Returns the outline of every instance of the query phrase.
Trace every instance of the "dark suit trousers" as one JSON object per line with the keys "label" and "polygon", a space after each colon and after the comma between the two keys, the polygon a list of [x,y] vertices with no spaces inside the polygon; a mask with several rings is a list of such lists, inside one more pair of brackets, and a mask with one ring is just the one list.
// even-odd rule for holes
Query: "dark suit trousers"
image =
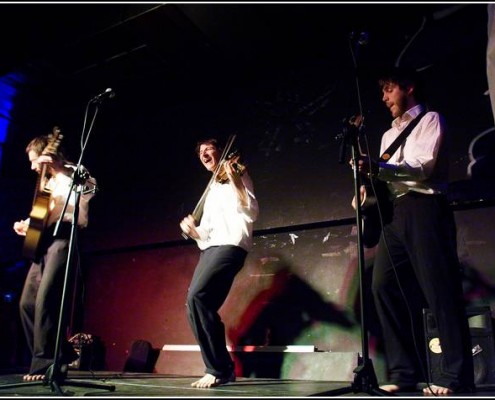
{"label": "dark suit trousers", "polygon": [[[473,365],[469,329],[463,299],[460,265],[457,255],[456,240],[456,228],[453,213],[444,196],[411,193],[394,200],[393,221],[385,227],[378,246],[374,264],[372,289],[379,318],[382,326],[385,352],[391,382],[404,385],[427,381],[425,365],[420,366],[425,350],[422,323],[422,308],[429,307],[436,318],[442,352],[442,375],[435,384],[455,389],[461,386],[473,386]],[[416,334],[414,340],[412,334],[413,330]]]}
{"label": "dark suit trousers", "polygon": [[[69,240],[64,238],[50,241],[42,257],[38,260],[32,263],[28,272],[20,298],[20,317],[28,345],[32,355],[32,360],[30,370],[30,374],[44,374],[49,366],[54,363],[54,355],[60,314],[63,289],[69,245]],[[65,332],[62,332],[60,354],[62,361],[70,362],[78,357],[71,345],[66,341]]]}
{"label": "dark suit trousers", "polygon": [[226,347],[225,328],[218,313],[230,290],[235,277],[243,265],[248,252],[237,246],[226,245],[211,247],[202,251],[191,282],[189,287],[186,305],[189,323],[200,348],[202,357],[206,367],[205,372],[220,378],[228,378],[234,370],[234,364]]}

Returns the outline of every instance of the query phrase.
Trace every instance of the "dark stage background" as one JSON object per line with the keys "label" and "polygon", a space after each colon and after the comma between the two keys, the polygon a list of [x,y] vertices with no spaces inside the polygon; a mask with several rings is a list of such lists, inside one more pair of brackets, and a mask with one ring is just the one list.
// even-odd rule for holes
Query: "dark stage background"
{"label": "dark stage background", "polygon": [[[253,179],[260,207],[255,246],[222,311],[230,343],[277,345],[308,344],[330,352],[360,351],[356,248],[351,201],[353,194],[352,172],[347,162],[340,163],[340,138],[344,120],[359,112],[361,100],[371,152],[378,157],[380,135],[390,124],[390,115],[382,103],[375,77],[381,67],[392,64],[409,65],[422,70],[431,94],[429,106],[445,114],[454,138],[451,198],[459,225],[459,253],[466,270],[466,300],[468,304],[493,303],[494,216],[493,191],[494,126],[486,78],[487,4],[117,4],[4,4],[0,6],[0,31],[5,43],[0,64],[2,107],[0,118],[6,127],[0,146],[0,242],[2,321],[2,366],[13,367],[25,364],[25,350],[15,307],[28,264],[21,257],[22,240],[12,231],[13,222],[29,214],[35,180],[23,149],[32,137],[61,126],[65,150],[74,161],[79,157],[87,103],[94,96],[111,87],[117,95],[101,103],[82,161],[99,181],[99,191],[91,204],[90,225],[80,237],[81,256],[70,335],[82,331],[99,335],[106,344],[106,368],[121,370],[133,340],[146,338],[156,346],[195,343],[186,323],[183,302],[198,254],[195,245],[180,238],[179,220],[193,210],[209,179],[193,151],[199,138],[215,136],[223,140],[232,134]],[[381,362],[380,346],[373,341],[373,355]]]}

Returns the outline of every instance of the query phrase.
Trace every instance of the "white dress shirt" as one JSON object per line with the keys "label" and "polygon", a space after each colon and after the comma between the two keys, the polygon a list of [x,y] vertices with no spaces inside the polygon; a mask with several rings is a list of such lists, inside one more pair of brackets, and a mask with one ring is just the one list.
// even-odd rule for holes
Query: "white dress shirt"
{"label": "white dress shirt", "polygon": [[246,190],[248,201],[247,207],[242,206],[233,183],[229,182],[225,183],[213,182],[210,187],[207,195],[205,201],[202,218],[200,224],[196,229],[200,237],[196,241],[201,251],[211,246],[228,245],[240,246],[248,252],[252,245],[252,238],[253,224],[258,216],[258,203],[254,193],[253,184],[251,179],[246,171],[241,178]]}
{"label": "white dress shirt", "polygon": [[[445,122],[442,116],[436,112],[430,112],[426,113],[409,135],[406,140],[391,157],[387,163],[381,162],[378,177],[382,180],[387,181],[389,189],[393,196],[398,197],[410,191],[415,191],[427,194],[446,193],[449,175],[448,147]],[[417,105],[392,122],[392,126],[382,137],[380,155],[386,150],[414,118],[424,110],[423,105]]]}
{"label": "white dress shirt", "polygon": [[[49,204],[49,208],[50,212],[48,217],[47,226],[50,226],[58,221],[68,196],[72,181],[71,177],[59,172],[50,178],[45,187],[52,192]],[[96,186],[96,182],[94,178],[89,178],[86,182],[86,189],[81,193],[78,220],[78,226],[82,227],[86,227],[88,223],[88,216],[89,200],[95,195],[94,190],[89,190]],[[75,203],[75,191],[72,191],[66,211],[64,215],[63,222],[72,222]],[[74,187],[76,190],[77,186]]]}

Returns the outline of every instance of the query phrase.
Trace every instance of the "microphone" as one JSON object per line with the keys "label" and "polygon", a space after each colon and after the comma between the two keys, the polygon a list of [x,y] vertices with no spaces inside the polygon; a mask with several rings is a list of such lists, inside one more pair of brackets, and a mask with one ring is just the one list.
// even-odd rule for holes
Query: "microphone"
{"label": "microphone", "polygon": [[365,31],[359,32],[359,34],[355,33],[357,32],[352,31],[349,36],[350,41],[355,41],[355,44],[361,46],[368,44],[369,40],[369,32]]}
{"label": "microphone", "polygon": [[368,44],[369,40],[369,33],[365,31],[364,31],[362,32],[361,32],[357,43],[360,45],[364,45]]}
{"label": "microphone", "polygon": [[106,98],[111,98],[115,97],[115,93],[112,88],[107,88],[104,92],[96,96],[91,99],[92,102],[100,102]]}

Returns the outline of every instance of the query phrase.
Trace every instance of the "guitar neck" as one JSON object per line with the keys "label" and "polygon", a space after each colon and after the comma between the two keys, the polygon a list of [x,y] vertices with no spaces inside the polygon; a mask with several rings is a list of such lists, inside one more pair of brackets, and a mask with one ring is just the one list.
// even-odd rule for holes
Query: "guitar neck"
{"label": "guitar neck", "polygon": [[36,201],[36,197],[37,198],[39,194],[46,192],[46,185],[49,179],[49,177],[47,171],[47,166],[43,165],[39,174],[38,174],[34,192],[33,205]]}

